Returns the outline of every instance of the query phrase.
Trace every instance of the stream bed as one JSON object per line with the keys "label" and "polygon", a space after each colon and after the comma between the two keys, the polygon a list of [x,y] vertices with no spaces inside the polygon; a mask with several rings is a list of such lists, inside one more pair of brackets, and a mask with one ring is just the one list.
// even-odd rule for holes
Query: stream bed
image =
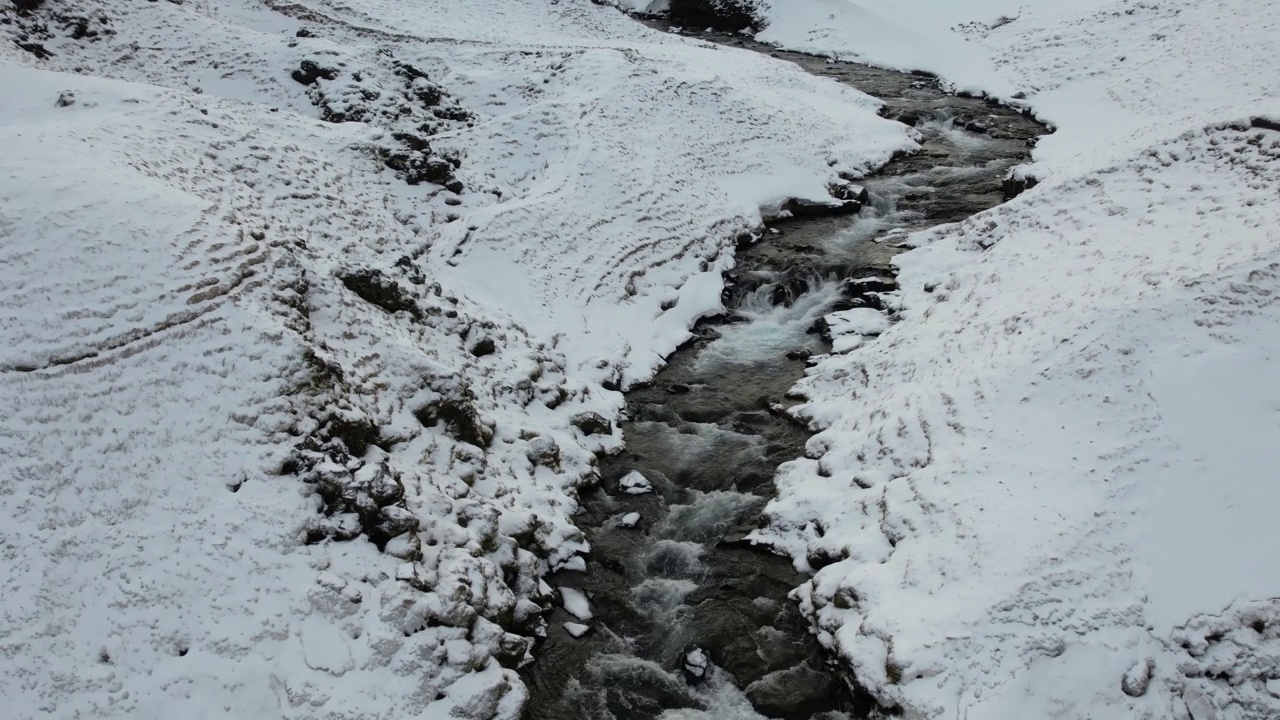
{"label": "stream bed", "polygon": [[[1015,108],[945,93],[933,78],[781,51],[734,36],[697,33],[700,39],[768,53],[884,100],[883,115],[917,127],[922,149],[893,161],[861,183],[868,191],[859,214],[787,220],[772,224],[761,240],[738,250],[736,268],[726,275],[725,315],[698,323],[695,339],[676,351],[652,383],[627,392],[626,450],[601,462],[602,485],[584,493],[576,521],[593,547],[585,572],[561,571],[546,578],[565,601],[548,615],[548,633],[521,674],[531,693],[523,715],[530,720],[752,720],[762,717],[813,720],[871,717],[882,713],[843,669],[829,662],[788,593],[807,579],[789,561],[745,539],[761,522],[777,465],[802,455],[810,432],[786,417],[787,395],[813,357],[831,350],[817,323],[826,313],[859,307],[881,308],[877,293],[893,290],[891,259],[899,250],[892,241],[901,234],[964,218],[994,206],[1020,188],[1005,182],[1009,169],[1028,160],[1031,143],[1047,130]],[[667,30],[663,20],[646,23]]]}

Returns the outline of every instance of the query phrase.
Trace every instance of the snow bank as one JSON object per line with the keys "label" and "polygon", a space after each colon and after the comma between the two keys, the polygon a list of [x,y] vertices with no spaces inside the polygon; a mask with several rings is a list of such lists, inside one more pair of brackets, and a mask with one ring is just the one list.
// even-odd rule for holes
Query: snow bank
{"label": "snow bank", "polygon": [[816,194],[912,145],[903,127],[876,117],[874,100],[758,56],[653,33],[589,1],[305,2],[66,0],[28,12],[3,4],[0,37],[0,516],[2,610],[0,691],[12,716],[167,717],[200,710],[238,717],[515,717],[525,693],[516,674],[554,596],[538,576],[589,549],[570,522],[576,487],[594,480],[594,454],[621,447],[610,421],[622,403],[615,388],[650,374],[698,316],[719,309],[720,278],[736,236],[757,226],[760,208],[797,186]]}
{"label": "snow bank", "polygon": [[[857,349],[822,361],[797,389],[809,399],[797,412],[820,428],[803,458],[783,467],[766,537],[818,572],[797,594],[828,644],[882,703],[903,707],[908,717],[1122,717],[1265,718],[1280,714],[1280,700],[1268,690],[1280,648],[1280,575],[1266,556],[1280,539],[1268,513],[1280,492],[1275,477],[1279,397],[1274,383],[1280,286],[1280,84],[1277,6],[1226,2],[1109,2],[1067,7],[1047,2],[1014,7],[1002,21],[988,14],[997,4],[935,9],[952,31],[912,21],[911,30],[966,38],[1001,87],[1024,89],[1032,106],[1059,127],[1038,146],[1028,172],[1043,181],[1004,207],[908,239],[922,248],[899,256],[901,320]],[[792,35],[790,44],[825,50],[863,47],[838,18],[874,11],[897,21],[933,3],[815,3],[775,4],[776,13],[836,12],[830,24],[811,13],[813,33]],[[905,66],[925,66],[881,56],[872,44],[866,56]]]}

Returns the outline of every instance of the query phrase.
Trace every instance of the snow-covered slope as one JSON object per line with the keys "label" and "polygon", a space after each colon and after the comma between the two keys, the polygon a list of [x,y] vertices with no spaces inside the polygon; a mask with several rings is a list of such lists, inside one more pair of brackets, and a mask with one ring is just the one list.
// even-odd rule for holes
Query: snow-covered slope
{"label": "snow-covered slope", "polygon": [[[799,388],[810,400],[799,412],[822,429],[804,458],[784,467],[768,536],[804,561],[829,562],[798,595],[830,644],[884,703],[901,706],[909,717],[1023,718],[1149,717],[1268,718],[1280,715],[1280,574],[1271,558],[1280,536],[1270,512],[1280,498],[1276,445],[1280,435],[1280,309],[1280,12],[1277,4],[1233,2],[946,3],[805,1],[773,4],[775,24],[764,36],[787,45],[942,71],[944,78],[1006,94],[1017,91],[1058,130],[1039,144],[1028,172],[1042,182],[1004,207],[910,238],[922,248],[900,256],[899,322],[873,342],[821,363]],[[894,44],[895,58],[851,29],[863,13],[874,13],[942,44]],[[982,62],[931,65],[927,53],[956,43]]]}
{"label": "snow-covered slope", "polygon": [[614,387],[649,374],[698,316],[719,307],[719,276],[735,237],[759,224],[759,209],[789,196],[822,197],[841,174],[856,175],[912,143],[905,129],[875,116],[875,101],[766,58],[655,34],[588,0],[325,2],[48,0],[32,11],[0,6],[0,518],[0,690],[7,717],[513,717],[524,694],[515,674],[551,594],[538,576],[587,548],[569,522],[575,488],[593,477],[593,453],[621,445],[609,422],[621,404]]}

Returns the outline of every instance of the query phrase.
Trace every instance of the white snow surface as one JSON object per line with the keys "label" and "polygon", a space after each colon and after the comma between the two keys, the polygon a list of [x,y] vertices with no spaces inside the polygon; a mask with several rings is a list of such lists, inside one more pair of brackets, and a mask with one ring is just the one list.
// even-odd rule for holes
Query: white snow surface
{"label": "white snow surface", "polygon": [[[590,0],[183,1],[63,0],[26,13],[0,4],[0,587],[0,692],[6,717],[515,718],[526,693],[514,672],[553,597],[539,575],[589,549],[570,521],[578,485],[593,478],[594,452],[620,448],[618,435],[583,435],[571,421],[585,411],[616,419],[622,396],[607,389],[649,376],[699,316],[719,309],[720,276],[737,235],[758,228],[761,208],[788,194],[820,199],[841,173],[860,174],[913,144],[905,128],[876,116],[876,101],[760,55],[714,47],[651,31]],[[460,195],[429,182],[409,185],[382,161],[422,140],[457,165]],[[375,277],[391,298],[351,289],[339,278]],[[305,60],[326,74],[307,85],[290,77]],[[385,551],[354,534],[377,525]]]}
{"label": "white snow surface", "polygon": [[[1021,172],[1041,179],[1040,185],[995,210],[906,238],[917,249],[899,256],[898,321],[881,334],[820,362],[796,388],[809,399],[795,411],[819,430],[803,458],[783,466],[764,538],[792,552],[801,566],[825,564],[797,594],[821,635],[879,700],[918,718],[1271,718],[1280,716],[1273,680],[1280,668],[1280,570],[1273,558],[1280,534],[1274,511],[1280,496],[1280,131],[1280,7],[1277,3],[1089,0],[1085,3],[915,0],[797,0],[773,3],[766,39],[797,48],[942,73],[945,80],[1007,97],[1016,92],[1056,128]],[[1150,659],[1154,670],[1146,693],[1132,698],[1121,685]]]}

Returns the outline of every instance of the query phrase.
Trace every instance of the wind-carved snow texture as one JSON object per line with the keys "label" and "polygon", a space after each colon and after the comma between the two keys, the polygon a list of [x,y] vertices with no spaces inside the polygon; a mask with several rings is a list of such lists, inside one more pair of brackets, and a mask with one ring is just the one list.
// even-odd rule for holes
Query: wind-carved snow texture
{"label": "wind-carved snow texture", "polygon": [[874,100],[760,56],[696,44],[641,28],[612,9],[587,2],[215,2],[153,3],[74,0],[0,6],[0,254],[2,259],[0,386],[1,693],[11,716],[169,717],[197,710],[235,717],[515,717],[526,693],[513,669],[523,661],[554,594],[538,577],[552,567],[579,566],[588,548],[570,521],[577,486],[594,481],[595,454],[619,449],[617,387],[649,375],[699,316],[715,310],[733,242],[788,197],[825,199],[828,188],[913,145],[904,126],[876,117]]}

